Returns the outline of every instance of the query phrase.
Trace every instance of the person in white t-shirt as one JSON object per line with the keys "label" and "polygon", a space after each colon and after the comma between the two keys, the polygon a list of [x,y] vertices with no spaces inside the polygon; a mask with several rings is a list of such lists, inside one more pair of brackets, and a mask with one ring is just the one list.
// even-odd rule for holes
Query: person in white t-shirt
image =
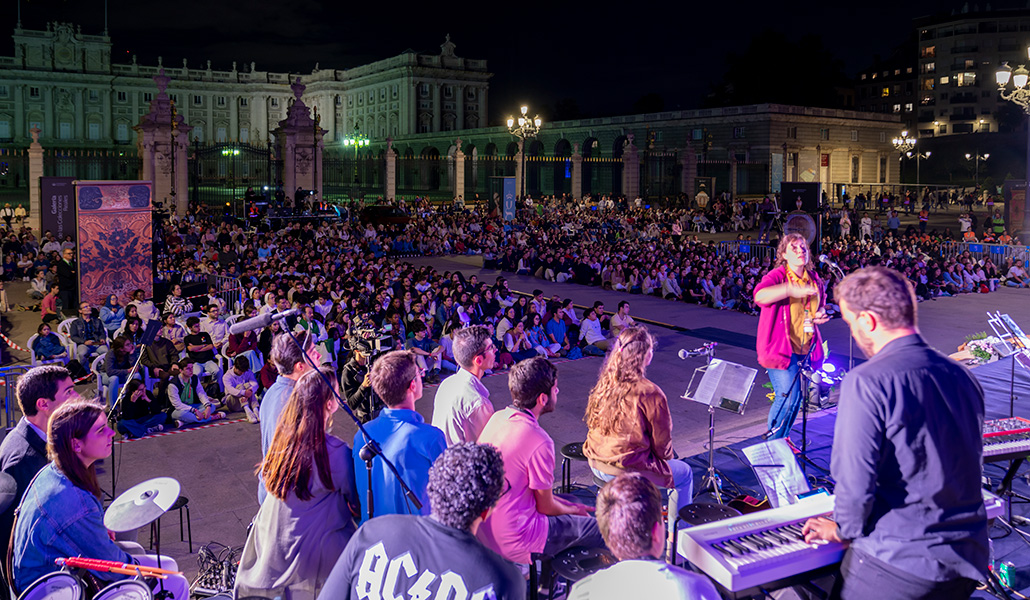
{"label": "person in white t-shirt", "polygon": [[618,476],[603,487],[596,500],[596,518],[606,545],[620,562],[575,583],[568,600],[599,600],[633,598],[660,598],[664,600],[720,600],[720,596],[711,581],[703,575],[690,572],[660,560],[665,541],[666,530],[662,521],[661,497],[656,486],[640,473],[628,472]]}
{"label": "person in white t-shirt", "polygon": [[617,338],[623,329],[635,325],[635,320],[629,315],[630,309],[629,301],[624,300],[619,302],[617,309],[617,313],[610,319],[610,330],[612,338]]}

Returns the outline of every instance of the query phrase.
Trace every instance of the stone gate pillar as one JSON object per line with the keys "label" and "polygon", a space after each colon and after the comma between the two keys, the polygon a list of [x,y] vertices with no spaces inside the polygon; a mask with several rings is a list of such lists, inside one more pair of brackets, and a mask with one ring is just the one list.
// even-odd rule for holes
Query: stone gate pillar
{"label": "stone gate pillar", "polygon": [[396,152],[392,146],[392,138],[388,137],[385,160],[385,198],[388,203],[396,199],[396,187],[397,189],[396,174],[397,161]]}
{"label": "stone gate pillar", "polygon": [[464,202],[465,172],[465,155],[461,149],[462,146],[460,137],[455,141],[456,149],[453,159],[455,162],[453,189],[455,198],[461,197]]}
{"label": "stone gate pillar", "polygon": [[153,181],[153,198],[163,203],[164,207],[178,216],[185,216],[188,206],[189,192],[188,188],[189,168],[187,154],[192,127],[185,123],[166,91],[171,78],[166,76],[163,67],[154,78],[159,92],[150,103],[150,112],[142,117],[135,129],[137,133],[137,144],[142,162],[142,179]]}
{"label": "stone gate pillar", "polygon": [[322,200],[322,186],[323,172],[322,165],[323,137],[326,131],[319,126],[317,115],[313,119],[310,108],[306,106],[301,98],[306,87],[299,78],[290,86],[296,98],[288,109],[286,119],[279,122],[278,126],[273,132],[276,148],[283,163],[283,191],[288,196],[294,195],[297,189],[314,190],[319,200]]}
{"label": "stone gate pillar", "polygon": [[41,221],[41,204],[39,182],[43,174],[43,159],[44,151],[38,140],[41,130],[37,127],[33,127],[30,131],[33,140],[28,149],[29,169],[29,177],[28,181],[29,191],[29,212],[28,217],[29,225],[33,228],[34,234],[38,240],[42,240]]}
{"label": "stone gate pillar", "polygon": [[640,158],[638,150],[633,142],[634,138],[633,134],[627,134],[628,144],[623,155],[623,192],[629,202],[632,202],[640,193]]}
{"label": "stone gate pillar", "polygon": [[573,143],[573,153],[571,157],[572,169],[572,179],[571,186],[573,199],[577,201],[581,200],[582,196],[583,178],[582,166],[583,162],[583,158],[579,151],[579,143]]}

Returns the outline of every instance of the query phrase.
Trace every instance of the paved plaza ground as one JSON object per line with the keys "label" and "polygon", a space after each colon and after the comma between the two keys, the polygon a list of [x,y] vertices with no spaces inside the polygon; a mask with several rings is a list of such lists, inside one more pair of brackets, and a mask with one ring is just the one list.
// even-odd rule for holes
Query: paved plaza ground
{"label": "paved plaza ground", "polygon": [[[118,494],[139,482],[161,476],[176,478],[190,501],[194,554],[189,554],[186,542],[180,542],[178,514],[167,514],[162,520],[162,551],[176,558],[191,579],[197,572],[196,548],[211,541],[242,548],[248,525],[258,508],[254,471],[260,458],[259,427],[241,420],[242,413],[217,426],[117,444],[115,458],[102,463],[101,484],[110,490],[112,463],[116,474]],[[674,422],[674,447],[681,457],[702,453],[707,442],[708,416],[706,407],[681,399],[693,370],[703,364],[702,359],[680,360],[675,354],[681,348],[694,348],[707,341],[718,341],[716,357],[760,370],[756,385],[743,416],[719,411],[716,416],[717,447],[746,440],[764,432],[769,403],[761,385],[769,380],[757,364],[754,347],[757,318],[732,311],[721,311],[649,297],[635,296],[572,284],[559,284],[505,273],[515,291],[528,292],[536,288],[572,299],[579,306],[602,300],[609,312],[623,299],[630,299],[633,316],[649,321],[660,346],[648,374],[669,396]],[[1003,289],[988,295],[973,294],[920,303],[920,321],[925,338],[940,351],[951,354],[968,333],[988,330],[986,310],[1010,313],[1026,329],[1030,327],[1030,290]],[[542,425],[553,438],[557,447],[586,438],[586,426],[583,419],[588,394],[596,380],[601,358],[586,358],[558,364],[560,393],[557,411],[542,418]],[[415,258],[417,264],[431,264],[442,270],[459,270],[491,283],[501,272],[482,270],[479,257]],[[846,366],[850,347],[847,326],[838,318],[820,328],[830,345],[833,361]],[[40,313],[13,311],[7,315],[13,326],[10,337],[21,346],[35,330]],[[485,378],[495,408],[501,409],[510,402],[505,374]],[[335,416],[334,433],[350,443],[356,429],[343,412]],[[416,408],[428,419],[432,413],[436,386],[428,386]],[[11,304],[26,302],[24,282],[7,284]],[[585,463],[575,463],[572,472],[575,481],[589,485],[591,477]],[[12,355],[27,365],[27,354],[16,350]],[[93,384],[80,387],[83,395],[93,395]],[[146,546],[148,536],[141,532],[140,541]],[[952,222],[959,212],[953,208],[949,216]],[[560,464],[554,470],[558,478]]]}

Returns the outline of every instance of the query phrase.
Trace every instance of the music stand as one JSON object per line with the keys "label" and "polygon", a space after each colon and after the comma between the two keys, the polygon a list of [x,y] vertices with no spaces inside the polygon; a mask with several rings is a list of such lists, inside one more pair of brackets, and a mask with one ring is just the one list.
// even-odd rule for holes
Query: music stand
{"label": "music stand", "polygon": [[1010,418],[1014,417],[1015,390],[1014,383],[1015,364],[1018,363],[1025,368],[1030,369],[1030,341],[1022,330],[1008,314],[1001,315],[1000,310],[993,313],[987,311],[988,321],[1001,343],[994,346],[1007,358],[1012,357],[1012,362],[1010,366]]}
{"label": "music stand", "polygon": [[[699,493],[710,488],[714,494],[717,503],[722,504],[721,483],[714,464],[714,456],[715,408],[743,415],[758,370],[734,363],[712,358],[709,353],[707,365],[695,369],[683,398],[708,406],[709,418],[709,453],[708,466]],[[696,388],[692,390],[695,380],[700,373],[701,377]]]}
{"label": "music stand", "polygon": [[[1014,382],[1015,366],[1017,362],[1024,368],[1030,369],[1030,341],[1019,326],[1008,314],[1001,314],[999,310],[992,314],[988,311],[988,322],[1002,343],[994,345],[1005,358],[1011,358],[1010,369],[1010,418],[1014,418],[1014,406],[1016,398]],[[1024,459],[1018,458],[1010,461],[1009,466],[998,490],[1002,494],[1008,497],[1008,516],[1011,523],[1013,497],[1017,497],[1025,501],[1030,499],[1012,490],[1012,483]]]}

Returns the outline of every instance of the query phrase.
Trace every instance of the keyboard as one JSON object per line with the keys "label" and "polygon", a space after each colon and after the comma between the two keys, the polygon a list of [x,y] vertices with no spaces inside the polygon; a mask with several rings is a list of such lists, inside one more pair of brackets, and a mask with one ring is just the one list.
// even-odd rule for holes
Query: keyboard
{"label": "keyboard", "polygon": [[807,544],[801,532],[804,524],[809,518],[820,516],[832,516],[834,497],[820,493],[793,504],[681,530],[678,537],[678,553],[730,592],[749,589],[840,562],[846,549],[841,543]]}
{"label": "keyboard", "polygon": [[[802,500],[795,504],[762,511],[680,530],[678,534],[678,553],[727,590],[737,592],[761,586],[773,589],[801,582],[796,576],[839,563],[845,551],[844,544],[832,543],[806,544],[801,532],[804,524],[809,518],[820,516],[832,517],[835,496],[819,494]],[[983,494],[988,520],[1001,516],[1005,509],[1004,500],[984,489]]]}
{"label": "keyboard", "polygon": [[1018,417],[985,421],[983,428],[983,452],[984,462],[1001,462],[1009,460],[1027,458],[1030,454],[1030,420]]}

